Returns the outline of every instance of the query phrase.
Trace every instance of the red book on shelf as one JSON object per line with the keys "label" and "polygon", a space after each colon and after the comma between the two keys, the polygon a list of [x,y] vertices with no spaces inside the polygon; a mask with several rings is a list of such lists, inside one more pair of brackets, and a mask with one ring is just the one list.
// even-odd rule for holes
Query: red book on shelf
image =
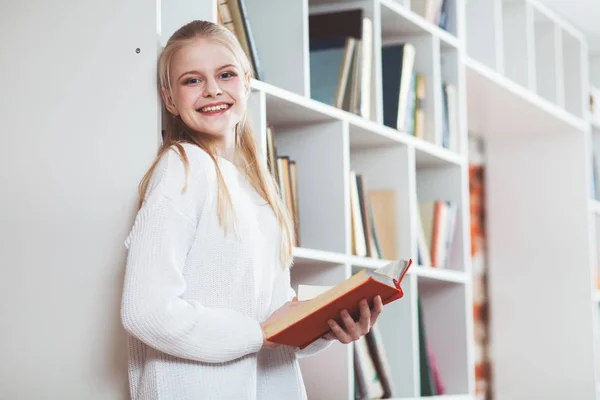
{"label": "red book on shelf", "polygon": [[379,294],[384,305],[403,297],[402,282],[413,260],[398,260],[390,263],[383,267],[376,270],[370,270],[364,269],[347,279],[310,300],[303,301],[301,306],[273,321],[263,327],[268,341],[280,344],[303,348],[330,331],[328,320],[333,319],[343,327],[340,312],[345,308],[356,321],[360,314],[359,303],[362,299],[367,299],[370,307],[374,299]]}

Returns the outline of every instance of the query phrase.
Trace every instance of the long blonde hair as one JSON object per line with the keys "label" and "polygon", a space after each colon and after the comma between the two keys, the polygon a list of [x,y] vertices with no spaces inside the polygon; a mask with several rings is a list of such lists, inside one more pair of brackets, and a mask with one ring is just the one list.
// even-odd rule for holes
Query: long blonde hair
{"label": "long blonde hair", "polygon": [[[292,216],[280,196],[277,184],[263,162],[260,162],[254,134],[246,110],[236,128],[236,164],[245,174],[254,188],[270,205],[279,223],[281,235],[280,246],[280,261],[285,267],[293,262],[292,249],[295,242],[295,235]],[[143,178],[139,187],[140,203],[141,207],[150,180],[156,166],[164,154],[173,146],[177,149],[186,169],[186,177],[189,172],[189,161],[181,143],[192,143],[205,150],[213,160],[216,168],[218,183],[218,218],[221,225],[227,232],[231,227],[232,202],[217,161],[215,142],[215,138],[205,133],[194,132],[185,125],[181,118],[170,113],[166,108],[165,100],[161,95],[163,116],[165,123],[162,144],[158,151],[156,159]],[[171,97],[170,66],[174,54],[184,46],[197,38],[207,38],[228,48],[238,61],[244,73],[252,74],[251,66],[248,58],[234,35],[223,26],[207,21],[193,21],[179,28],[169,39],[158,60],[158,74],[159,90]],[[184,184],[184,192],[188,184]]]}

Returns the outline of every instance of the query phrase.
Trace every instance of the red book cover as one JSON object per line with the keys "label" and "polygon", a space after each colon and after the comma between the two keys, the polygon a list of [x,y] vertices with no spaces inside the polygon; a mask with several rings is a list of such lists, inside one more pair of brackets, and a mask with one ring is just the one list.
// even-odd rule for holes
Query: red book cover
{"label": "red book cover", "polygon": [[403,292],[401,284],[413,260],[400,260],[375,271],[365,269],[357,273],[313,299],[307,301],[293,312],[283,316],[278,320],[264,327],[267,338],[271,342],[303,348],[330,331],[328,320],[333,319],[343,327],[340,312],[345,308],[356,321],[360,315],[359,302],[363,299],[367,299],[370,307],[377,295],[381,296],[384,305],[403,297]]}

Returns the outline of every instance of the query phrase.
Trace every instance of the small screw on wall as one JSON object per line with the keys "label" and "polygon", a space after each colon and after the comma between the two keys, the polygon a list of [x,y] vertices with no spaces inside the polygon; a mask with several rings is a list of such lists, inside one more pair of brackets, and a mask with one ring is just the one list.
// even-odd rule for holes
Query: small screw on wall
{"label": "small screw on wall", "polygon": [[136,50],[135,50],[138,55],[141,51],[141,49],[140,48],[136,48]]}

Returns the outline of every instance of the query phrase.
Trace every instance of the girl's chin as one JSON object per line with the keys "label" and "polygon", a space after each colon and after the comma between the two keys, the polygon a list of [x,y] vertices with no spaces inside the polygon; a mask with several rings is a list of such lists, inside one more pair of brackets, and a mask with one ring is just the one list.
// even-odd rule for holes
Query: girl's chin
{"label": "girl's chin", "polygon": [[232,132],[234,129],[234,125],[228,123],[214,124],[209,124],[204,123],[200,124],[196,124],[193,129],[199,132],[204,132],[211,135],[216,136],[223,136],[229,132]]}

